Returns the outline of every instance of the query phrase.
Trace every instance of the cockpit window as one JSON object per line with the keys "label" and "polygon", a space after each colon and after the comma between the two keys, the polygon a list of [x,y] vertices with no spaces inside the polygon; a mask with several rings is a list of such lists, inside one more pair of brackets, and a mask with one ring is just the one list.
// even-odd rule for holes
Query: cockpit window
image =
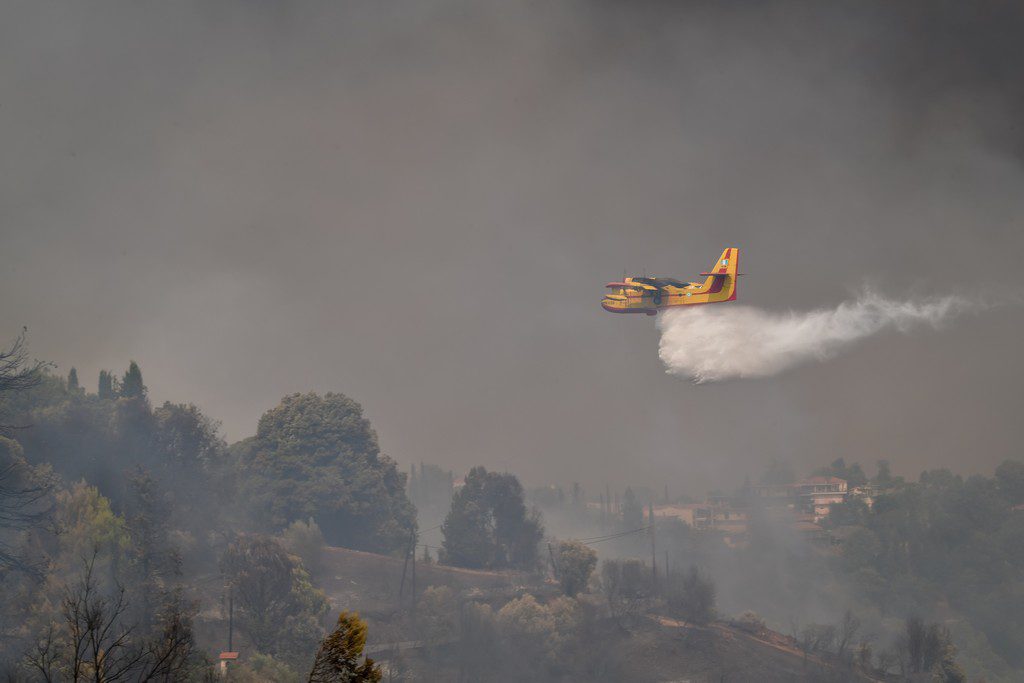
{"label": "cockpit window", "polygon": [[670,286],[683,288],[688,284],[675,279],[663,277],[634,277],[632,281],[642,284],[658,287]]}

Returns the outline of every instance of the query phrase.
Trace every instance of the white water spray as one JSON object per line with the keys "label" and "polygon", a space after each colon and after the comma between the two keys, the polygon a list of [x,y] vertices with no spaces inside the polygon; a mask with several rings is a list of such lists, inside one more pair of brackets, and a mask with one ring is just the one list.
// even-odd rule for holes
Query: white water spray
{"label": "white water spray", "polygon": [[755,308],[730,304],[708,305],[669,309],[659,319],[660,336],[659,355],[670,374],[689,377],[699,384],[733,378],[771,376],[808,361],[829,359],[858,340],[892,327],[904,331],[917,324],[935,325],[967,308],[967,302],[955,296],[919,301],[893,301],[868,292],[855,300],[841,303],[837,308],[800,312],[774,313]]}

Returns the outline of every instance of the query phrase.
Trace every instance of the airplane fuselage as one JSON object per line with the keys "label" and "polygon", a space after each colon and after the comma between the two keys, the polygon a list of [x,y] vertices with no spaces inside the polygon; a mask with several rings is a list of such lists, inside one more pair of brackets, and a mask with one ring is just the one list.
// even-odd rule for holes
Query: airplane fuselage
{"label": "airplane fuselage", "polygon": [[727,248],[710,271],[700,274],[707,278],[702,282],[684,282],[670,278],[638,277],[628,277],[619,282],[610,282],[605,286],[611,290],[602,301],[602,307],[607,311],[615,313],[642,313],[654,316],[658,310],[675,307],[732,301],[737,299],[738,257],[738,248]]}

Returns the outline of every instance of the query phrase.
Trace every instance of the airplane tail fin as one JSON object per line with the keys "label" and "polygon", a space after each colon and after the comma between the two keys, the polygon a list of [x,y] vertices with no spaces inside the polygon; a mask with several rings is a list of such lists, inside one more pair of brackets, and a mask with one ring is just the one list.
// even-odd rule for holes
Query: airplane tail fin
{"label": "airplane tail fin", "polygon": [[737,293],[739,248],[730,247],[725,249],[715,264],[706,272],[700,274],[707,277],[703,287],[718,301],[731,301],[736,299]]}

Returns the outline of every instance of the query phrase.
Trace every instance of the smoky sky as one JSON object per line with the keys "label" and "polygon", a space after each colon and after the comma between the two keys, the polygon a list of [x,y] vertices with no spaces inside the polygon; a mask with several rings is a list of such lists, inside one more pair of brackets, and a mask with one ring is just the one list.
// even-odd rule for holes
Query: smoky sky
{"label": "smoky sky", "polygon": [[[870,466],[880,457],[913,478],[925,466],[983,473],[1020,450],[1023,219],[1024,15],[1018,4],[942,2],[870,3],[454,2],[44,2],[5,2],[0,27],[0,318],[10,339],[27,324],[32,352],[78,374],[92,391],[97,372],[138,360],[155,401],[193,402],[220,421],[230,441],[252,434],[259,416],[288,392],[341,391],[362,402],[385,451],[404,464],[422,460],[462,470],[475,463],[519,473],[528,483],[580,481],[593,492],[609,481],[699,493],[710,487],[730,488],[778,457],[805,469],[841,456]],[[999,305],[963,315],[939,329],[884,332],[839,357],[772,377],[697,386],[666,374],[659,360],[657,325],[645,316],[613,316],[599,308],[604,284],[628,271],[688,278],[707,268],[726,245],[742,249],[740,301],[771,312],[833,306],[866,285],[890,298],[959,295]]]}

